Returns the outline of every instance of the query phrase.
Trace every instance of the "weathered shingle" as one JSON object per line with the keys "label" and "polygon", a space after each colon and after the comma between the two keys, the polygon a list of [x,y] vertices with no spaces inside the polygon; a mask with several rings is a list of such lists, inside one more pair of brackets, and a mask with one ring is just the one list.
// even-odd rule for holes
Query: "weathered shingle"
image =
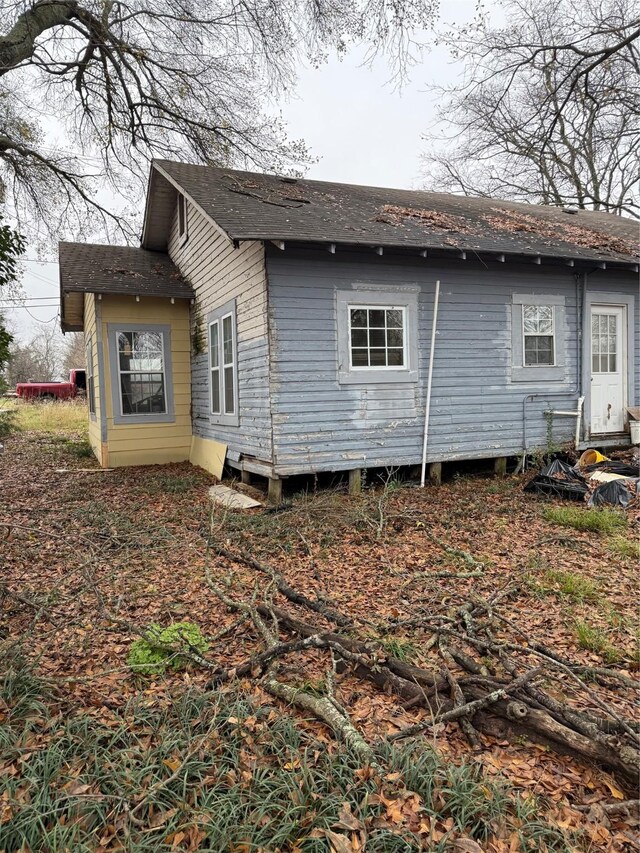
{"label": "weathered shingle", "polygon": [[62,292],[85,292],[109,294],[127,294],[184,298],[193,297],[192,289],[182,277],[167,254],[143,249],[121,246],[60,242],[59,249],[60,285]]}
{"label": "weathered shingle", "polygon": [[599,260],[636,261],[638,250],[639,225],[636,221],[606,213],[585,211],[567,213],[560,208],[446,194],[353,185],[289,178],[160,160],[153,164],[180,187],[234,240],[252,239],[334,243],[368,246],[444,249]]}
{"label": "weathered shingle", "polygon": [[61,327],[63,331],[81,331],[83,327],[83,293],[168,297],[172,298],[192,298],[194,294],[191,288],[165,253],[123,246],[61,242],[59,246],[60,299],[61,309]]}

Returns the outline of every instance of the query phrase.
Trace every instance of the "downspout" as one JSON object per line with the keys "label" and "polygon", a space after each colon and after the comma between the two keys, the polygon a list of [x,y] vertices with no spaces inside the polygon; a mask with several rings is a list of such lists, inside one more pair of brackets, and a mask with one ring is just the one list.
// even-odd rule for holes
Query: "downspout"
{"label": "downspout", "polygon": [[439,301],[440,281],[438,280],[435,287],[431,341],[429,362],[425,411],[422,457],[421,478],[421,487],[425,487],[429,421],[432,386],[433,365],[436,335],[438,309]]}
{"label": "downspout", "polygon": [[523,398],[522,405],[523,439],[522,457],[521,469],[525,471],[528,445],[526,409],[527,403],[536,399],[552,397],[564,397],[578,393],[578,398],[576,411],[561,413],[576,417],[576,427],[574,439],[576,452],[580,441],[583,413],[584,400],[582,374],[583,312],[588,273],[584,272],[580,275],[575,274],[576,305],[576,389],[567,391],[557,392],[536,393],[527,395]]}

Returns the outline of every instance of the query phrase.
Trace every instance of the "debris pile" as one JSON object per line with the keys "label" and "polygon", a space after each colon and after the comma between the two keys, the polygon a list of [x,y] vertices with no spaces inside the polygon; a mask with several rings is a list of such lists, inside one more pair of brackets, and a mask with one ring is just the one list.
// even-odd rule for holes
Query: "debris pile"
{"label": "debris pile", "polygon": [[613,460],[589,449],[582,455],[574,467],[558,459],[554,460],[544,468],[525,485],[524,491],[541,493],[578,501],[586,501],[589,507],[611,505],[626,508],[637,500],[640,477],[640,467],[637,460],[631,463],[619,460]]}
{"label": "debris pile", "polygon": [[556,241],[560,239],[576,246],[626,255],[637,256],[637,247],[632,243],[621,238],[582,226],[566,224],[555,221],[546,221],[541,218],[531,215],[494,207],[492,213],[483,215],[481,219],[493,228],[512,233],[527,232],[543,238],[548,238]]}
{"label": "debris pile", "polygon": [[406,219],[413,219],[430,228],[446,231],[461,233],[473,233],[464,218],[432,210],[392,205],[384,205],[375,217],[373,221],[394,225],[403,225]]}

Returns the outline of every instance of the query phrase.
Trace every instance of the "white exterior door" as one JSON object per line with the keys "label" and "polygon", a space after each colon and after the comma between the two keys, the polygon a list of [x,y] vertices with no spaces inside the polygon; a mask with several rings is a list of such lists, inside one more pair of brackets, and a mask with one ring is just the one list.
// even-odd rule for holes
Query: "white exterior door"
{"label": "white exterior door", "polygon": [[626,308],[621,306],[593,305],[591,309],[591,433],[596,435],[622,432],[624,428],[626,378],[625,374],[626,358]]}

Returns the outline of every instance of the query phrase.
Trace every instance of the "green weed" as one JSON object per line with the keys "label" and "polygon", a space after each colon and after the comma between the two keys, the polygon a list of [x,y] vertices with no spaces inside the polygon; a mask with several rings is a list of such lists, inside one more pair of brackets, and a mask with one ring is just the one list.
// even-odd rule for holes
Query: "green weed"
{"label": "green weed", "polygon": [[126,662],[136,674],[153,675],[163,672],[169,667],[175,670],[183,669],[188,664],[189,658],[183,653],[190,652],[202,655],[208,650],[209,646],[197,625],[186,621],[173,624],[164,629],[156,623],[150,626],[144,638],[139,638],[133,642]]}
{"label": "green weed", "polygon": [[144,491],[149,494],[183,494],[191,491],[203,482],[202,477],[195,473],[191,474],[177,474],[166,472],[162,472],[149,477],[143,485]]}
{"label": "green weed", "polygon": [[575,627],[578,640],[578,645],[582,649],[594,652],[602,656],[607,663],[614,663],[620,660],[622,656],[619,650],[613,646],[604,632],[595,626],[590,625],[585,621],[579,620],[575,622]]}
{"label": "green weed", "polygon": [[597,585],[587,577],[573,572],[567,572],[551,569],[547,569],[544,573],[544,578],[548,583],[556,585],[560,594],[578,602],[595,601],[599,599],[600,595]]}
{"label": "green weed", "polygon": [[[389,827],[380,793],[388,802],[412,792],[418,799],[418,811],[428,819],[451,820],[454,832],[463,832],[482,844],[501,826],[507,836],[520,835],[522,850],[567,851],[572,839],[544,822],[537,801],[521,797],[501,779],[484,777],[480,764],[456,766],[442,760],[423,739],[397,747],[382,745],[379,758],[396,777],[392,782],[363,771],[357,759],[346,750],[331,750],[297,727],[292,717],[268,704],[259,705],[243,693],[201,692],[192,687],[173,697],[143,695],[123,708],[102,713],[43,713],[33,704],[37,678],[23,674],[20,688],[15,671],[12,683],[0,683],[0,697],[14,708],[21,690],[30,698],[20,713],[4,714],[0,727],[4,760],[15,772],[0,775],[0,800],[3,804],[2,845],[5,850],[43,850],[87,853],[125,838],[128,853],[149,853],[175,849],[182,839],[194,849],[219,850],[239,849],[270,850],[304,849],[305,853],[326,853],[329,844],[326,832],[348,819],[358,822],[367,836],[367,851],[374,853],[412,853],[424,849],[424,839],[396,822]],[[451,850],[451,837],[446,836],[428,848],[436,853]]]}
{"label": "green weed", "polygon": [[640,542],[630,540],[622,535],[616,535],[607,541],[607,548],[610,552],[619,556],[628,557],[640,561]]}
{"label": "green weed", "polygon": [[549,506],[543,509],[543,514],[546,520],[556,524],[584,531],[591,531],[605,533],[614,533],[621,529],[626,528],[628,523],[626,517],[621,513],[614,510],[604,509],[590,509],[572,506],[560,507]]}
{"label": "green weed", "polygon": [[390,636],[383,636],[379,641],[386,653],[390,656],[402,661],[410,662],[415,660],[418,650],[416,644],[409,640],[400,637]]}

